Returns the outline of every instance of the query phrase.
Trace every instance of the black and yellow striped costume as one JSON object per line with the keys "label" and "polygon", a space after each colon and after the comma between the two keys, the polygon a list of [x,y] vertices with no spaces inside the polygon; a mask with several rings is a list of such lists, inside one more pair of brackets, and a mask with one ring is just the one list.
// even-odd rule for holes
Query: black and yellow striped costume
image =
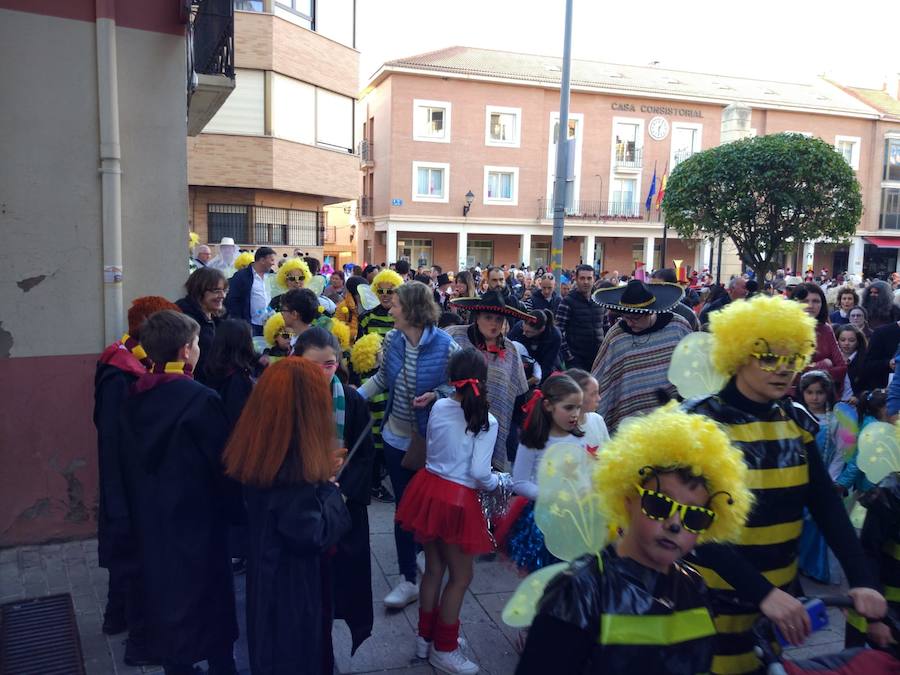
{"label": "black and yellow striped costume", "polygon": [[[394,320],[387,310],[380,305],[360,316],[357,340],[371,333],[380,334],[383,338],[394,326]],[[372,434],[377,452],[383,451],[383,441],[381,430],[388,397],[387,391],[372,397],[369,401],[369,406],[373,422]],[[376,371],[368,373],[357,373],[363,383],[373,376]]]}
{"label": "black and yellow striped costume", "polygon": [[715,630],[704,583],[698,574],[687,566],[675,563],[666,575],[648,568],[631,559],[619,557],[611,545],[599,555],[583,555],[550,582],[542,599],[517,671],[521,674],[542,673],[639,673],[696,675],[708,671],[713,653]]}
{"label": "black and yellow striped costume", "polygon": [[[878,489],[870,493],[861,500],[867,511],[861,534],[861,543],[873,569],[878,572],[884,595],[891,611],[900,613],[900,475],[893,473],[883,479],[878,485]],[[855,612],[848,612],[845,642],[847,647],[858,647],[866,643],[867,621]]]}
{"label": "black and yellow striped costume", "polygon": [[862,554],[842,505],[833,489],[815,443],[818,424],[806,411],[796,407],[788,399],[761,404],[752,402],[740,395],[733,381],[719,395],[687,401],[683,406],[690,412],[705,415],[721,423],[731,439],[743,452],[749,469],[747,483],[756,500],[739,542],[729,546],[710,544],[698,548],[695,555],[687,559],[702,575],[710,590],[717,632],[716,649],[711,672],[723,675],[758,672],[761,664],[753,652],[754,643],[750,631],[759,614],[759,604],[775,586],[793,595],[801,594],[797,574],[798,544],[802,526],[804,506],[809,509],[841,561],[853,585],[869,585]]}

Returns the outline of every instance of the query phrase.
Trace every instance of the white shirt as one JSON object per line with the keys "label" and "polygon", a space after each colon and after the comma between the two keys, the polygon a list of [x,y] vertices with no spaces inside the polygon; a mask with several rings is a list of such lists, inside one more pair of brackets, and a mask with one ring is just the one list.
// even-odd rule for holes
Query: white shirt
{"label": "white shirt", "polygon": [[259,275],[254,268],[252,271],[253,279],[250,301],[251,323],[257,325],[264,325],[267,318],[267,309],[271,301],[269,290],[265,282],[265,274]]}
{"label": "white shirt", "polygon": [[588,446],[599,449],[611,439],[605,422],[600,414],[595,412],[588,412],[585,417],[585,421],[581,428],[585,433],[581,440]]}
{"label": "white shirt", "polygon": [[512,472],[512,488],[515,493],[533,501],[537,499],[538,493],[538,487],[537,483],[539,467],[547,448],[559,443],[572,443],[585,446],[585,437],[578,437],[571,434],[561,437],[549,437],[544,449],[535,449],[519,444]]}
{"label": "white shirt", "polygon": [[855,352],[848,356],[844,355],[847,362],[848,368],[845,374],[841,400],[843,402],[847,402],[854,397],[854,393],[852,389],[852,386],[849,375],[849,366],[856,357],[859,352]]}
{"label": "white shirt", "polygon": [[492,491],[498,486],[498,476],[491,471],[491,461],[499,427],[496,417],[489,414],[489,429],[474,435],[466,429],[465,417],[460,403],[452,398],[444,398],[435,402],[429,417],[426,440],[426,469],[445,479],[471,488]]}

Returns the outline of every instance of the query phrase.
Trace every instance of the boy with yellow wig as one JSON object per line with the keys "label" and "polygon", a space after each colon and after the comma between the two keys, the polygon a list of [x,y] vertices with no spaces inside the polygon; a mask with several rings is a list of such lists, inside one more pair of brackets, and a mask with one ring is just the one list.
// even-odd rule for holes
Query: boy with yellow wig
{"label": "boy with yellow wig", "polygon": [[724,388],[715,394],[689,400],[683,405],[686,411],[711,418],[722,425],[733,442],[742,452],[756,503],[735,546],[701,545],[689,561],[703,576],[710,589],[718,636],[711,672],[725,674],[757,672],[761,666],[753,651],[752,625],[761,613],[771,620],[791,644],[800,644],[811,631],[810,620],[802,604],[793,596],[802,593],[797,578],[798,543],[802,527],[804,509],[808,509],[846,573],[856,610],[862,615],[877,618],[884,615],[886,607],[846,513],[828,475],[815,442],[818,424],[806,410],[786,397],[795,375],[807,365],[815,348],[815,322],[797,302],[765,295],[732,303],[710,317],[711,363],[720,376],[729,378]]}
{"label": "boy with yellow wig", "polygon": [[551,581],[541,601],[516,673],[522,675],[552,673],[668,673],[690,675],[708,671],[713,653],[715,628],[705,586],[698,573],[679,561],[700,541],[734,542],[751,507],[753,497],[745,484],[747,471],[741,455],[717,423],[685,413],[672,404],[645,416],[626,419],[597,456],[592,497],[609,522],[625,530],[621,537],[599,553],[582,555]]}

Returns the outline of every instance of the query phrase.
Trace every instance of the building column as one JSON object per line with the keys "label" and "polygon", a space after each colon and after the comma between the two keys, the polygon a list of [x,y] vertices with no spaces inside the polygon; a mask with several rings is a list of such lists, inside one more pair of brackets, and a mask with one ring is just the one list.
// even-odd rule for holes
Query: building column
{"label": "building column", "polygon": [[588,264],[594,267],[596,263],[594,256],[596,245],[596,235],[585,235],[583,245],[584,246],[582,256],[584,264]]}
{"label": "building column", "polygon": [[397,226],[389,222],[387,223],[386,240],[386,257],[388,264],[397,261],[398,252],[397,249],[397,238],[398,230]]}
{"label": "building column", "polygon": [[863,274],[863,269],[865,242],[862,237],[857,236],[852,238],[849,254],[848,269],[849,273],[861,278]]}
{"label": "building column", "polygon": [[521,235],[520,241],[521,257],[521,262],[524,262],[526,266],[531,266],[531,233],[525,233]]}
{"label": "building column", "polygon": [[811,242],[804,242],[803,247],[803,268],[798,275],[799,276],[804,277],[806,271],[814,266],[815,242],[809,241]]}
{"label": "building column", "polygon": [[710,267],[709,262],[713,247],[713,239],[702,239],[702,245],[698,247],[699,260],[695,260],[695,269],[700,273],[705,269]]}
{"label": "building column", "polygon": [[655,237],[649,236],[644,238],[644,254],[645,272],[648,279],[653,269],[655,242]]}
{"label": "building column", "polygon": [[467,232],[464,230],[460,230],[457,235],[457,255],[459,263],[458,270],[467,270],[467,253],[468,245]]}

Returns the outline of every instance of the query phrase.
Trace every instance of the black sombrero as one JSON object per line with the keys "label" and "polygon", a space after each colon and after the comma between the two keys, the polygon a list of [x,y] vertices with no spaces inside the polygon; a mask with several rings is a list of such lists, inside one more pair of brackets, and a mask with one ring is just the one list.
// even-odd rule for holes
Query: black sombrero
{"label": "black sombrero", "polygon": [[506,304],[505,300],[499,292],[491,290],[487,292],[481,297],[468,297],[451,299],[449,304],[474,312],[487,312],[497,314],[502,314],[508,317],[526,321],[534,320],[529,314]]}
{"label": "black sombrero", "polygon": [[665,312],[670,310],[682,299],[684,292],[683,288],[677,284],[667,283],[658,283],[648,284],[639,280],[632,279],[624,286],[600,289],[593,294],[593,300],[603,307],[621,313],[630,313],[645,314]]}

